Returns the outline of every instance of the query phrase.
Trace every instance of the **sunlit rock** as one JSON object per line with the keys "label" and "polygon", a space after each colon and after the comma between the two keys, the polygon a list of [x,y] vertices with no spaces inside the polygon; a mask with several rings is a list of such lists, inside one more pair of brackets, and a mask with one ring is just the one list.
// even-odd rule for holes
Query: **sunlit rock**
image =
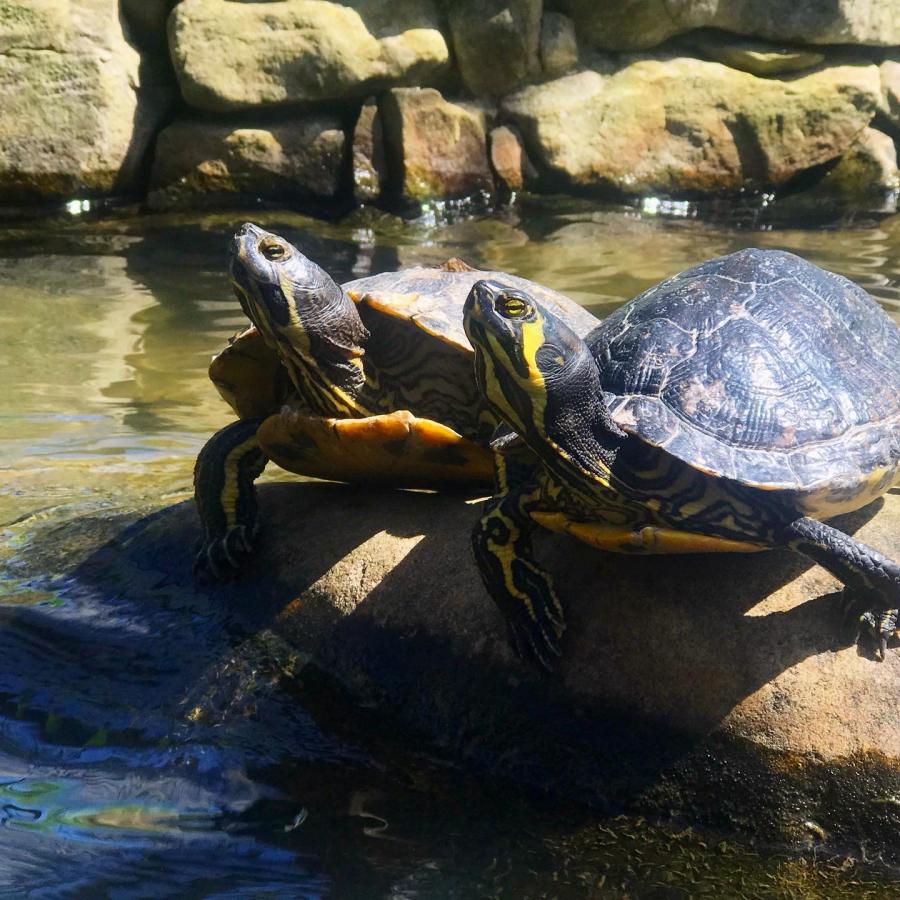
{"label": "sunlit rock", "polygon": [[599,48],[614,50],[635,50],[653,47],[670,37],[697,28],[714,27],[738,34],[803,44],[864,44],[888,46],[900,43],[900,0],[835,0],[831,2],[798,2],[794,0],[627,0],[599,3],[595,0],[559,0],[559,6],[575,19],[579,34],[587,42]]}
{"label": "sunlit rock", "polygon": [[148,55],[142,60],[123,34],[116,0],[27,0],[0,8],[0,202],[21,202],[75,195],[85,196],[128,195],[136,191],[149,143],[175,95],[163,61]]}
{"label": "sunlit rock", "polygon": [[245,3],[216,0],[185,0],[177,5],[169,20],[169,40],[172,58],[184,98],[190,106],[217,111],[364,96],[375,88],[399,84],[433,84],[445,74],[449,66],[449,49],[439,26],[440,19],[432,0],[355,0],[345,3],[316,0],[286,0],[276,3]]}
{"label": "sunlit rock", "polygon": [[874,115],[882,90],[875,65],[841,65],[815,71],[805,77],[786,79],[761,78],[715,63],[679,57],[639,59],[616,69],[614,61],[600,62],[607,68],[586,70],[539,85],[526,87],[504,99],[502,109],[522,132],[532,157],[575,187],[612,188],[634,194],[657,192],[708,192],[780,185],[800,171],[843,155]]}
{"label": "sunlit rock", "polygon": [[383,96],[381,103],[382,122],[387,143],[387,151],[394,160],[392,169],[399,174],[401,195],[406,200],[419,201],[437,198],[457,198],[492,190],[493,184],[487,153],[484,112],[474,106],[457,103],[444,99],[438,91],[430,88],[396,88]]}
{"label": "sunlit rock", "polygon": [[521,191],[527,183],[534,182],[537,173],[524,148],[519,134],[510,126],[499,126],[490,131],[490,158],[493,169],[499,179],[509,191]]}

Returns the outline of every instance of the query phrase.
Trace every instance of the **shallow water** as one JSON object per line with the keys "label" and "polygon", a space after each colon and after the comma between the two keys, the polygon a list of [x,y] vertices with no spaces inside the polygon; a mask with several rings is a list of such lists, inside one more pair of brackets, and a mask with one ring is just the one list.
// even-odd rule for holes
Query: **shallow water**
{"label": "shallow water", "polygon": [[[189,498],[192,460],[207,437],[231,418],[206,376],[209,358],[245,323],[223,275],[226,242],[244,216],[223,214],[200,218],[149,217],[87,222],[71,220],[0,230],[0,322],[5,344],[0,366],[0,564],[0,896],[394,897],[692,895],[864,896],[886,891],[886,880],[855,868],[766,855],[707,839],[538,801],[458,774],[414,744],[376,739],[380,720],[311,685],[299,698],[266,672],[266,647],[247,646],[223,609],[181,606],[176,595],[150,614],[121,597],[100,599],[86,583],[56,577],[67,522],[114,522],[119,514]],[[604,209],[578,201],[549,202],[448,224],[360,212],[339,223],[325,223],[282,212],[254,212],[252,218],[298,243],[340,280],[457,255],[480,267],[508,270],[563,290],[602,316],[652,283],[706,258],[752,245],[792,250],[867,287],[900,324],[900,216],[840,229],[749,231]],[[363,717],[366,727],[349,728],[345,720]]]}

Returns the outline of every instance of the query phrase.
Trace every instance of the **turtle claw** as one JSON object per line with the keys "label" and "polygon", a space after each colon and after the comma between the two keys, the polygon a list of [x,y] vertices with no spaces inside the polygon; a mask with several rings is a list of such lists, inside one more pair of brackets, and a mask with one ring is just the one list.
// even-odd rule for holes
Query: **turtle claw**
{"label": "turtle claw", "polygon": [[527,623],[507,620],[507,630],[509,642],[519,657],[525,661],[534,664],[546,674],[552,673],[555,669],[557,659],[561,656],[559,640],[565,629],[564,624],[551,620],[549,629],[541,623],[530,618]]}
{"label": "turtle claw", "polygon": [[888,609],[876,611],[869,610],[862,613],[858,618],[857,641],[861,638],[864,633],[875,642],[874,656],[876,660],[880,662],[884,661],[889,641],[896,631],[900,617],[900,609]]}
{"label": "turtle claw", "polygon": [[194,560],[193,569],[194,577],[199,580],[209,577],[215,581],[228,581],[237,577],[248,557],[252,555],[255,549],[255,529],[251,529],[244,525],[239,525],[232,528],[220,537],[202,541]]}

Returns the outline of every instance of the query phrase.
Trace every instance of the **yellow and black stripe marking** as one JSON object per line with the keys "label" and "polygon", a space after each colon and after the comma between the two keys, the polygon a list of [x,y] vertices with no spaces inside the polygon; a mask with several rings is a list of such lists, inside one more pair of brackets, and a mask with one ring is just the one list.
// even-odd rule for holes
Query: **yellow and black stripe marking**
{"label": "yellow and black stripe marking", "polygon": [[195,565],[198,570],[207,570],[215,577],[220,578],[240,567],[243,558],[251,552],[258,528],[254,482],[266,466],[266,458],[259,446],[257,434],[262,419],[241,419],[220,430],[205,445],[198,456],[194,472],[195,498],[204,533],[201,547]]}

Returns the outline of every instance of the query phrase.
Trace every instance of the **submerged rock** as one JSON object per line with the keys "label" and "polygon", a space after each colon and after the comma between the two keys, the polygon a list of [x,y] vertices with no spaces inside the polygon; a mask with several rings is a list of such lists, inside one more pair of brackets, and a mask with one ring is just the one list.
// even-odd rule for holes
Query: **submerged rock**
{"label": "submerged rock", "polygon": [[116,0],[71,0],[25,0],[12,4],[0,4],[0,194],[6,202],[26,202],[74,196],[130,195],[138,190],[149,144],[174,99],[174,89],[163,61],[148,54],[143,60],[125,38]]}
{"label": "submerged rock", "polygon": [[865,44],[887,46],[900,43],[900,3],[896,0],[835,0],[831,2],[799,2],[793,0],[619,0],[613,3],[598,3],[594,0],[559,0],[560,7],[572,15],[583,38],[597,47],[613,50],[634,50],[650,48],[672,36],[696,28],[713,27],[738,34],[806,44]]}
{"label": "submerged rock", "polygon": [[[711,825],[802,843],[812,820],[834,844],[864,841],[871,852],[896,853],[893,798],[900,792],[900,722],[892,703],[900,677],[900,651],[893,649],[881,665],[852,645],[837,649],[843,603],[832,576],[794,553],[640,558],[602,554],[566,538],[541,533],[538,553],[555,577],[570,621],[557,674],[541,678],[508,649],[503,621],[485,593],[471,558],[469,535],[480,504],[421,492],[366,492],[352,487],[296,484],[264,485],[259,491],[264,529],[261,551],[239,583],[206,588],[212,607],[227,609],[253,634],[274,633],[298,655],[339,680],[360,703],[380,705],[390,716],[441,747],[487,771],[592,804],[677,813]],[[101,540],[88,521],[74,524],[70,535],[53,534],[54,565],[67,568],[66,578],[132,601],[139,595],[152,611],[159,591],[170,607],[174,594],[184,592],[186,629],[196,594],[189,570],[198,524],[192,502],[159,512]],[[842,522],[842,526],[895,558],[900,557],[900,495],[896,492]]]}
{"label": "submerged rock", "polygon": [[881,82],[875,65],[844,65],[818,70],[804,77],[785,80],[757,77],[716,63],[678,57],[638,60],[609,71],[586,70],[539,85],[527,87],[505,99],[502,108],[522,132],[535,159],[576,187],[613,187],[629,194],[732,191],[781,185],[798,172],[842,155],[872,118],[881,97]]}
{"label": "submerged rock", "polygon": [[478,109],[444,99],[437,90],[428,88],[396,88],[383,96],[380,109],[389,158],[394,159],[390,169],[397,174],[399,182],[395,187],[404,200],[416,202],[432,199],[465,197],[482,191],[491,192],[493,185],[487,152],[484,113]]}
{"label": "submerged rock", "polygon": [[203,120],[181,120],[165,128],[158,137],[148,200],[152,208],[213,205],[240,196],[278,200],[334,197],[342,187],[342,173],[346,139],[338,117],[324,115],[294,118],[278,124],[244,125]]}
{"label": "submerged rock", "polygon": [[218,111],[364,96],[376,87],[400,84],[430,84],[441,78],[449,68],[449,50],[439,27],[439,17],[432,0],[391,0],[355,0],[347,3],[292,0],[276,3],[223,3],[218,0],[182,0],[169,18],[169,40],[172,58],[185,100],[190,105],[204,110]]}

